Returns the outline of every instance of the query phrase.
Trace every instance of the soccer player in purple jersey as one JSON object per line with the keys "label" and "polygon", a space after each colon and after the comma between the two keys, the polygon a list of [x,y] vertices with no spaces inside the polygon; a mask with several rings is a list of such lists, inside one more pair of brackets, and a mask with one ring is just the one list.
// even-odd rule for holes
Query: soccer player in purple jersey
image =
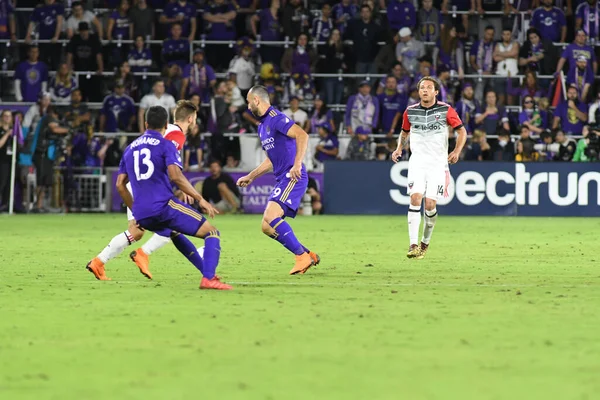
{"label": "soccer player in purple jersey", "polygon": [[285,115],[271,106],[268,90],[262,86],[253,86],[247,96],[250,111],[261,120],[257,130],[262,146],[266,153],[267,157],[264,162],[247,175],[238,179],[237,186],[246,187],[255,179],[273,169],[276,180],[276,184],[263,215],[262,226],[263,233],[276,240],[296,256],[296,262],[290,274],[303,274],[310,268],[320,262],[319,256],[302,245],[296,237],[291,227],[283,218],[287,217],[294,218],[308,186],[308,176],[305,167],[302,162],[306,152],[308,141],[308,134]]}
{"label": "soccer player in purple jersey", "polygon": [[[171,237],[173,244],[203,275],[200,285],[200,289],[232,290],[231,286],[221,282],[215,274],[220,255],[220,233],[197,211],[173,195],[171,182],[177,186],[181,191],[199,202],[199,206],[212,218],[218,211],[200,195],[183,175],[181,158],[176,148],[171,142],[163,137],[168,124],[168,113],[162,106],[155,106],[148,109],[145,120],[146,132],[125,149],[120,165],[116,185],[118,191],[124,202],[133,212],[139,226],[165,237]],[[194,245],[183,234],[205,239],[204,260]],[[127,188],[127,182],[131,182],[132,194]],[[132,195],[136,198],[134,203]]]}

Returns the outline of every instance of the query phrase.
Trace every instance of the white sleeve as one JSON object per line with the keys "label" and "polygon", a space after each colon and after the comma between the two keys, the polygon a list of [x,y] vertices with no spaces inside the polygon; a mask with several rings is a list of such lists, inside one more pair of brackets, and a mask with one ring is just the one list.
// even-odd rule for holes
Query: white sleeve
{"label": "white sleeve", "polygon": [[149,101],[148,94],[141,99],[139,108],[144,109],[148,109],[149,107]]}
{"label": "white sleeve", "polygon": [[595,124],[596,122],[595,114],[599,106],[597,101],[590,106],[588,113],[588,124]]}
{"label": "white sleeve", "polygon": [[171,95],[169,95],[169,111],[168,109],[169,113],[172,108],[176,108],[176,103],[174,97]]}
{"label": "white sleeve", "polygon": [[32,124],[34,119],[38,113],[38,105],[34,105],[29,108],[24,117],[23,122],[23,127],[28,128],[30,128]]}

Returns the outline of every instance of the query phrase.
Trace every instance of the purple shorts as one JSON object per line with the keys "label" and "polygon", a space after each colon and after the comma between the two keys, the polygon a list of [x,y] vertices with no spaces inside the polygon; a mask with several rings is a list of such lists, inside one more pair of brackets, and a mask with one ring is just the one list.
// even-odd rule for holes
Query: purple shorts
{"label": "purple shorts", "polygon": [[284,216],[294,218],[301,203],[303,197],[307,191],[308,183],[308,177],[305,171],[299,181],[293,180],[287,177],[282,178],[279,182],[277,182],[268,201],[273,201],[278,203],[284,211]]}
{"label": "purple shorts", "polygon": [[206,220],[204,216],[190,206],[173,197],[161,211],[158,215],[137,220],[138,224],[145,229],[153,232],[165,237],[170,237],[173,232],[183,233],[184,235],[194,236]]}

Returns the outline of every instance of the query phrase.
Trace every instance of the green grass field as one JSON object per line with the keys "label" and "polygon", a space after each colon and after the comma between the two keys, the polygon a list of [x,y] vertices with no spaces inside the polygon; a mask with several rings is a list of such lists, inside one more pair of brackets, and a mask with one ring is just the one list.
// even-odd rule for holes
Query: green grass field
{"label": "green grass field", "polygon": [[288,276],[294,260],[279,244],[261,235],[259,216],[218,216],[215,222],[222,234],[221,276],[236,287],[234,292],[198,291],[199,273],[170,245],[150,257],[154,281],[145,280],[125,253],[106,266],[112,282],[98,282],[83,268],[126,224],[125,215],[0,216],[0,399],[477,399],[595,399],[600,393],[600,317],[599,224],[597,219],[453,218],[441,215],[426,260],[406,260],[406,217],[302,217],[292,223],[301,241],[322,255],[322,265],[303,276]]}

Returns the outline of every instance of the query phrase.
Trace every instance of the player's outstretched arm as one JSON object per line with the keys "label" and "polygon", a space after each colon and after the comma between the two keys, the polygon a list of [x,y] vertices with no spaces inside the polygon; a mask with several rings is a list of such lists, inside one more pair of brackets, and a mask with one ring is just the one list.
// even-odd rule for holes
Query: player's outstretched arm
{"label": "player's outstretched arm", "polygon": [[392,153],[392,159],[394,162],[398,162],[402,155],[403,149],[406,147],[410,133],[403,130],[399,138],[398,143],[396,150]]}
{"label": "player's outstretched arm", "polygon": [[200,207],[213,219],[214,215],[220,213],[214,207],[201,196],[195,189],[183,174],[180,167],[176,164],[172,164],[168,166],[168,174],[171,181],[184,193],[190,196],[199,202]]}
{"label": "player's outstretched arm", "polygon": [[290,171],[291,178],[298,180],[301,178],[302,163],[304,159],[308,145],[309,138],[307,133],[301,128],[297,124],[290,127],[287,133],[288,136],[296,140],[296,155],[294,165]]}
{"label": "player's outstretched arm", "polygon": [[462,126],[456,130],[458,135],[455,147],[453,151],[449,154],[448,158],[448,162],[451,164],[458,162],[459,158],[467,139],[467,135],[466,128]]}
{"label": "player's outstretched arm", "polygon": [[127,173],[123,173],[118,175],[116,184],[116,188],[123,201],[129,209],[133,209],[133,199],[131,194],[126,186],[129,181]]}
{"label": "player's outstretched arm", "polygon": [[259,177],[272,170],[272,163],[268,157],[262,162],[262,163],[247,175],[239,178],[236,184],[241,187],[245,187],[249,185],[253,180]]}

